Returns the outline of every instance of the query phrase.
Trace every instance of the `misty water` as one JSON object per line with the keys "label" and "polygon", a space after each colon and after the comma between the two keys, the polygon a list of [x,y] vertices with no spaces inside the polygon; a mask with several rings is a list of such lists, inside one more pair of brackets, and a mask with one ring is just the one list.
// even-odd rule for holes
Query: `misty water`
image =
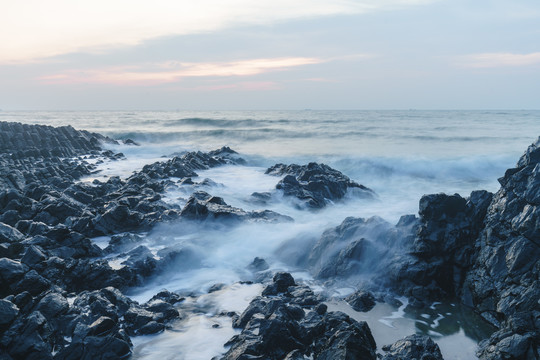
{"label": "misty water", "polygon": [[[361,217],[378,216],[394,224],[405,214],[417,214],[419,198],[424,194],[443,192],[468,196],[472,190],[483,189],[494,192],[498,190],[498,180],[507,168],[513,167],[522,153],[540,134],[540,111],[222,111],[120,112],[1,112],[0,120],[57,126],[64,125],[101,133],[116,139],[133,139],[141,146],[111,145],[112,150],[125,153],[126,160],[105,162],[94,177],[102,180],[112,176],[126,177],[146,164],[164,160],[185,151],[212,150],[226,145],[239,152],[247,162],[247,166],[225,166],[199,172],[196,182],[211,178],[205,192],[222,197],[230,205],[247,210],[261,209],[248,198],[254,192],[271,191],[280,179],[264,174],[266,168],[276,163],[306,164],[312,161],[325,163],[375,191],[377,198],[369,200],[350,194],[343,200],[317,211],[299,210],[292,201],[276,195],[263,207],[291,217],[295,222],[272,224],[254,223],[238,225],[223,223],[163,223],[144,235],[144,244],[155,253],[166,247],[187,249],[189,258],[143,286],[130,291],[127,295],[142,303],[164,288],[188,297],[178,307],[185,317],[161,335],[134,337],[134,359],[209,359],[224,352],[223,344],[235,333],[226,312],[242,312],[252,298],[261,293],[262,285],[244,283],[255,279],[245,267],[256,257],[262,257],[268,262],[272,271],[284,270],[292,273],[296,280],[307,283],[317,292],[324,292],[334,297],[328,303],[330,310],[344,311],[354,318],[367,321],[379,347],[416,332],[429,335],[440,345],[445,359],[471,359],[478,341],[493,331],[468,310],[451,300],[443,304],[433,304],[427,312],[416,312],[404,306],[379,304],[369,313],[357,313],[339,298],[353,291],[351,286],[334,287],[319,283],[300,265],[313,243],[325,229],[338,225],[348,216]],[[163,200],[182,206],[195,189],[186,186],[167,189]],[[112,266],[119,267],[124,260],[113,255],[109,259]],[[208,294],[208,288],[217,283],[225,284],[221,290]],[[100,246],[106,246],[108,238],[95,239]]]}

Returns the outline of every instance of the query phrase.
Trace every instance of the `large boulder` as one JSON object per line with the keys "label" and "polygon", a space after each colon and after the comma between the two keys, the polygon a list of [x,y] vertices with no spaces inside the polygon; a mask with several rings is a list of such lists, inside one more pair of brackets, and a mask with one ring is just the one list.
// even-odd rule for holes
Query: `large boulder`
{"label": "large boulder", "polygon": [[232,322],[235,327],[242,329],[241,333],[231,338],[227,344],[230,348],[223,356],[223,360],[258,359],[305,359],[305,356],[312,355],[314,359],[326,360],[335,359],[340,360],[355,359],[376,360],[376,345],[366,322],[358,322],[341,312],[326,312],[326,306],[315,299],[310,289],[302,285],[297,285],[292,276],[287,273],[276,273],[271,284],[263,291],[263,295],[254,299],[239,317]]}
{"label": "large boulder", "polygon": [[529,354],[539,357],[540,335],[540,301],[540,240],[540,137],[519,160],[515,168],[507,170],[504,176],[498,180],[502,187],[493,197],[485,218],[485,228],[480,234],[477,244],[478,254],[467,274],[462,293],[463,301],[476,309],[488,320],[502,329],[482,344],[479,354],[485,359],[506,358],[510,359],[531,358]]}
{"label": "large boulder", "polygon": [[285,196],[294,197],[300,200],[301,204],[311,208],[323,208],[330,202],[334,202],[343,198],[349,190],[354,190],[357,195],[368,198],[373,198],[374,194],[372,190],[351,180],[346,176],[340,172],[324,164],[319,164],[314,162],[302,166],[294,164],[289,165],[281,164],[277,164],[267,169],[266,174],[278,176],[284,176],[284,178],[277,183],[276,189],[281,190]]}
{"label": "large boulder", "polygon": [[417,224],[416,218],[406,216],[395,226],[378,217],[372,217],[367,219],[348,217],[339,226],[326,230],[310,250],[308,258],[308,264],[313,274],[319,279],[345,279],[357,277],[365,277],[371,275],[386,274],[386,270],[394,255],[402,253],[405,246],[411,242],[411,236]]}

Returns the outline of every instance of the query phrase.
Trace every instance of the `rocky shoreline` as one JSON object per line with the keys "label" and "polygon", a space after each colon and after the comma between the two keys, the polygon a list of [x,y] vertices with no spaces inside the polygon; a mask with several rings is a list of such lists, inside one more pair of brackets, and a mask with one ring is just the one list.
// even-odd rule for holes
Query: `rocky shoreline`
{"label": "rocky shoreline", "polygon": [[[191,152],[145,166],[128,178],[111,177],[106,181],[80,182],[81,177],[91,175],[100,161],[120,161],[124,156],[102,148],[104,143],[116,143],[113,139],[73,128],[0,123],[0,283],[0,359],[118,359],[132,356],[131,336],[159,333],[184,316],[175,305],[184,301],[182,295],[163,290],[141,305],[122,293],[130,288],[142,284],[174,265],[191,261],[189,249],[171,247],[160,250],[156,258],[143,243],[141,233],[160,223],[194,221],[208,223],[291,222],[293,218],[268,210],[248,211],[228,205],[223,198],[208,194],[206,184],[192,181],[199,171],[225,165],[243,166],[246,162],[228,146],[211,152]],[[412,306],[423,307],[442,299],[456,298],[499,329],[479,344],[479,359],[539,359],[540,333],[540,248],[540,138],[500,180],[501,188],[496,194],[476,190],[468,198],[446,194],[425,195],[420,201],[419,217],[406,214],[395,226],[379,218],[347,218],[340,226],[326,231],[312,245],[301,264],[319,280],[334,283],[345,281],[356,284],[357,291],[346,299],[356,311],[368,311],[376,301],[390,301],[403,294]],[[326,312],[325,298],[285,273],[268,274],[262,258],[252,264],[254,279],[267,285],[260,297],[255,298],[242,314],[229,314],[240,333],[226,344],[229,348],[222,359],[377,359],[376,344],[368,325],[339,312]],[[364,198],[373,198],[377,194],[324,164],[311,163],[306,165],[274,165],[266,173],[279,177],[274,191],[292,200],[295,207],[311,212],[340,201],[348,192]],[[383,348],[382,359],[443,359],[437,346],[426,336],[413,335]],[[193,186],[193,193],[182,208],[161,199],[166,189]],[[275,193],[253,193],[252,202],[263,205],[272,199]],[[89,239],[102,235],[113,236],[107,248],[101,249]],[[112,268],[104,256],[115,253],[124,260],[122,268]]]}

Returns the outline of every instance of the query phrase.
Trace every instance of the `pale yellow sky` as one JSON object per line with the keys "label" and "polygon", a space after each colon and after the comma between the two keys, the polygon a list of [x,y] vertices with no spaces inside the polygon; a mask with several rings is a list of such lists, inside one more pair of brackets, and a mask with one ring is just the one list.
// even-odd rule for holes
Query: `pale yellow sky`
{"label": "pale yellow sky", "polygon": [[39,61],[45,58],[73,52],[104,52],[119,47],[136,45],[146,40],[166,36],[210,32],[233,26],[264,24],[294,19],[343,14],[356,14],[370,11],[390,9],[430,2],[430,0],[340,0],[336,1],[314,0],[201,0],[193,1],[157,0],[153,1],[141,0],[94,0],[90,1],[74,0],[23,0],[19,1],[6,1],[0,23],[0,63],[11,63]]}

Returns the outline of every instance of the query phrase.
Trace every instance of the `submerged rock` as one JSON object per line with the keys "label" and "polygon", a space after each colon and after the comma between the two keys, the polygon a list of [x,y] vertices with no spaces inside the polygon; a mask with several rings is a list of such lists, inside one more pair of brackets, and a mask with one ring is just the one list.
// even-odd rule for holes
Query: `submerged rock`
{"label": "submerged rock", "polygon": [[385,273],[395,254],[400,254],[410,241],[417,222],[416,218],[412,218],[407,221],[400,221],[396,227],[378,217],[374,217],[366,219],[348,217],[338,226],[325,231],[309,251],[308,264],[312,272],[318,279],[345,279]]}
{"label": "submerged rock", "polygon": [[359,196],[369,198],[373,198],[374,194],[372,190],[351,180],[346,176],[340,172],[324,164],[319,164],[313,162],[302,166],[294,164],[289,165],[281,164],[277,164],[267,169],[266,174],[278,176],[286,176],[276,185],[276,189],[282,190],[285,196],[294,197],[302,201],[302,203],[311,208],[324,208],[329,202],[336,201],[343,198],[349,189],[356,190]]}

